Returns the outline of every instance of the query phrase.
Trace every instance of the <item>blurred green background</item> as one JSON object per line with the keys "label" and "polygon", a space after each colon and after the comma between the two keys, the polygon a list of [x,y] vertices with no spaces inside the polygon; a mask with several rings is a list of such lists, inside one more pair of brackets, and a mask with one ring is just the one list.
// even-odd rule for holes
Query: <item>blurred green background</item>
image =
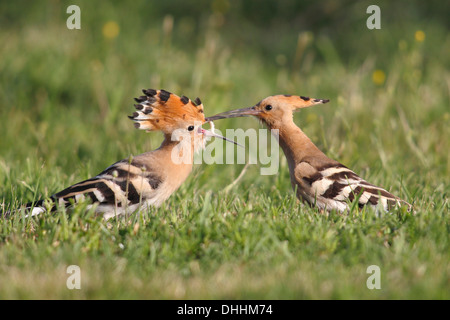
{"label": "blurred green background", "polygon": [[[441,130],[448,123],[449,89],[448,67],[449,63],[448,4],[441,1],[422,2],[418,1],[378,1],[381,11],[381,30],[369,30],[366,26],[368,1],[213,1],[117,1],[105,2],[79,1],[75,3],[65,1],[0,2],[1,47],[0,76],[1,129],[0,156],[7,161],[20,161],[31,156],[41,158],[50,166],[71,167],[74,171],[81,162],[91,160],[93,153],[108,154],[103,163],[95,162],[95,168],[102,168],[112,160],[156,146],[160,137],[131,131],[132,126],[125,116],[132,111],[133,96],[139,96],[141,88],[164,88],[174,93],[203,98],[207,115],[232,108],[251,105],[269,95],[287,93],[332,99],[332,103],[320,110],[306,111],[303,126],[313,125],[312,133],[318,138],[334,139],[333,129],[346,132],[356,145],[369,144],[374,122],[364,125],[365,134],[356,134],[352,117],[363,116],[373,121],[373,113],[378,113],[379,121],[388,121],[391,116],[398,117],[396,108],[403,110],[406,120],[422,126],[431,122]],[[424,164],[432,165],[425,159],[427,152],[433,151],[444,155],[436,165],[448,164],[447,150],[448,142],[445,135],[439,141],[419,147],[416,151]],[[66,8],[71,4],[78,4],[81,10],[81,30],[68,30]],[[409,132],[420,145],[420,127]],[[320,134],[318,119],[331,128]],[[324,147],[339,148],[337,140]],[[349,122],[347,130],[338,122]],[[420,104],[420,108],[412,108],[410,103]],[[326,143],[313,139],[318,144]]]}
{"label": "blurred green background", "polygon": [[[0,229],[0,297],[95,297],[212,298],[381,298],[448,298],[449,250],[448,198],[450,177],[449,143],[450,129],[450,68],[449,3],[445,1],[234,1],[228,0],[172,1],[0,1],[0,202],[5,208],[46,196],[95,175],[114,162],[159,147],[162,135],[135,130],[127,115],[133,113],[133,97],[139,96],[143,88],[163,89],[203,101],[206,115],[253,104],[272,94],[294,94],[332,100],[329,104],[297,113],[294,120],[325,153],[353,169],[369,181],[383,186],[414,204],[419,215],[397,220],[394,216],[372,221],[357,218],[318,216],[315,210],[296,206],[284,157],[278,175],[260,177],[258,165],[252,166],[229,194],[222,191],[239,175],[242,165],[200,165],[167,204],[170,210],[160,209],[141,229],[150,228],[152,233],[138,234],[126,222],[107,234],[101,222],[52,221],[2,222]],[[73,256],[89,267],[91,287],[79,295],[54,287],[53,274],[72,262]],[[374,261],[390,268],[384,284],[394,285],[375,296],[352,277]],[[258,121],[246,118],[216,122],[216,128],[258,128]],[[74,4],[81,8],[81,30],[68,30],[66,7]],[[368,30],[366,7],[374,4],[381,8],[381,30]],[[103,289],[111,275],[121,274],[122,283],[109,284],[109,294]],[[117,249],[114,238],[123,242],[128,250]],[[108,269],[126,262],[128,267],[120,271]],[[90,231],[83,230],[84,223],[93,223]],[[215,278],[222,278],[222,285],[215,285]],[[251,279],[243,289],[242,279]],[[148,283],[154,291],[137,283]],[[166,214],[171,216],[167,227]]]}

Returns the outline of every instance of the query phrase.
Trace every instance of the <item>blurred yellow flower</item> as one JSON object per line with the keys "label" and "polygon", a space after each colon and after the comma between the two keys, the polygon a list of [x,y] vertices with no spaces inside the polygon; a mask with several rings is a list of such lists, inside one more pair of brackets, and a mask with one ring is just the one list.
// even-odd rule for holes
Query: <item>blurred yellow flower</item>
{"label": "blurred yellow flower", "polygon": [[103,36],[108,39],[113,39],[117,37],[119,33],[120,29],[118,24],[114,21],[110,21],[106,23],[105,23],[102,29]]}
{"label": "blurred yellow flower", "polygon": [[423,42],[425,39],[425,33],[421,30],[417,30],[415,33],[415,40],[418,42]]}
{"label": "blurred yellow flower", "polygon": [[373,82],[378,85],[382,85],[385,81],[386,76],[384,72],[384,71],[378,69],[373,72],[372,77]]}

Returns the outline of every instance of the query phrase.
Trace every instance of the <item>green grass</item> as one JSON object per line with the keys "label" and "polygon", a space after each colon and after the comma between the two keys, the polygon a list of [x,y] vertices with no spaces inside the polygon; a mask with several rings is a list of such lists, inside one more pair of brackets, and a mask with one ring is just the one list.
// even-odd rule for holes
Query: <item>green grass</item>
{"label": "green grass", "polygon": [[[225,1],[199,2],[186,9],[184,2],[155,3],[137,2],[95,5],[81,1],[82,29],[74,32],[65,28],[66,8],[71,2],[35,2],[31,4],[0,4],[0,63],[0,204],[7,208],[50,195],[72,184],[95,175],[114,162],[158,147],[163,136],[135,130],[126,115],[133,113],[133,99],[144,88],[161,88],[203,100],[206,115],[251,105],[271,94],[294,94],[331,99],[330,104],[298,112],[294,120],[326,154],[352,168],[370,182],[381,186],[415,204],[415,214],[400,210],[378,217],[370,210],[323,214],[300,204],[292,193],[286,160],[282,157],[278,175],[260,176],[258,164],[250,166],[238,184],[225,191],[242,170],[242,165],[200,165],[163,207],[136,215],[104,221],[80,205],[70,212],[61,211],[36,218],[25,218],[23,214],[0,220],[0,299],[351,299],[450,299],[449,194],[450,161],[449,64],[450,41],[445,20],[438,12],[448,12],[436,2],[425,8],[419,3],[403,2],[405,15],[397,19],[393,5],[380,1],[383,19],[382,30],[370,31],[365,26],[367,1],[345,2],[334,8],[309,4],[291,11],[287,0],[275,13],[273,3],[267,6],[237,5]],[[217,122],[215,128],[259,128],[256,119],[235,119]],[[81,290],[69,290],[66,286],[68,265],[81,267]],[[367,289],[367,266],[378,265],[381,271],[381,290]],[[114,21],[121,27],[117,38],[106,39],[101,31],[107,21]],[[386,77],[382,83],[373,82],[373,71],[382,70]],[[423,42],[415,40],[415,31],[422,30],[426,36]],[[321,11],[316,20],[311,18],[311,11]]]}

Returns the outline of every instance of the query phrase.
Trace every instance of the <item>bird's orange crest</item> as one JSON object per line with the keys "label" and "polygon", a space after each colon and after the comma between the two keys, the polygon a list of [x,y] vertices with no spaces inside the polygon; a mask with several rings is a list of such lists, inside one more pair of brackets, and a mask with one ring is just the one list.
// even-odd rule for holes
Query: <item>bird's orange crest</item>
{"label": "bird's orange crest", "polygon": [[134,106],[138,110],[128,117],[133,120],[136,128],[149,131],[161,131],[169,133],[188,124],[201,123],[202,125],[205,121],[203,106],[199,98],[192,101],[184,95],[180,97],[174,94],[164,90],[144,89],[143,92],[145,95],[134,99],[139,103]]}

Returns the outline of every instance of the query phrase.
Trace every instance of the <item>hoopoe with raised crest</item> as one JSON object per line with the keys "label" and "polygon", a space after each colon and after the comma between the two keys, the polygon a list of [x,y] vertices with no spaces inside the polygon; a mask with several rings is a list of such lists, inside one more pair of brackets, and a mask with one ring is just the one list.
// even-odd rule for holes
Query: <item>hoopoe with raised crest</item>
{"label": "hoopoe with raised crest", "polygon": [[293,121],[293,112],[308,107],[329,102],[325,99],[315,99],[303,96],[283,95],[276,95],[267,97],[252,107],[225,112],[207,118],[207,121],[214,121],[220,119],[248,116],[254,116],[261,120],[269,129],[275,129],[279,139],[279,143],[287,159],[292,186],[298,198],[303,201],[322,210],[335,210],[342,212],[349,210],[353,202],[357,201],[357,205],[361,208],[366,205],[376,207],[380,206],[386,211],[398,205],[406,205],[410,211],[411,205],[382,188],[369,183],[364,180],[351,170],[337,161],[331,159],[322,152],[316,146]]}
{"label": "hoopoe with raised crest", "polygon": [[93,178],[81,182],[71,186],[53,195],[49,199],[27,204],[25,209],[33,216],[46,212],[48,207],[52,212],[60,206],[68,206],[88,198],[92,202],[88,207],[95,206],[95,212],[103,215],[105,219],[125,213],[131,213],[139,209],[160,206],[174,192],[180,187],[192,170],[194,153],[205,146],[205,136],[213,136],[228,140],[221,136],[202,128],[205,121],[203,105],[198,97],[194,102],[184,96],[180,97],[167,91],[149,89],[143,91],[145,95],[135,99],[137,103],[134,107],[138,110],[128,117],[133,120],[136,128],[148,131],[161,131],[164,135],[164,140],[159,148],[115,163]]}

